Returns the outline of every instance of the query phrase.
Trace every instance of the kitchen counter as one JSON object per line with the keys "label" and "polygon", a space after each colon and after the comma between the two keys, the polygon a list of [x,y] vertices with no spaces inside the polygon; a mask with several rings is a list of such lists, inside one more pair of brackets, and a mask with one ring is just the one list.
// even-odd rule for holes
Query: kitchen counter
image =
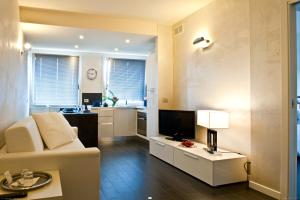
{"label": "kitchen counter", "polygon": [[106,109],[139,109],[137,107],[133,106],[116,106],[114,107],[92,107],[91,110]]}

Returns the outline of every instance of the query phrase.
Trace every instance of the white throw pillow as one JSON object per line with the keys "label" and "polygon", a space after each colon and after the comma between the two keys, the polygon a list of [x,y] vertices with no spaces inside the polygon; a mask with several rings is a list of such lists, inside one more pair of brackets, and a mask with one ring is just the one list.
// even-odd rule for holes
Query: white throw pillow
{"label": "white throw pillow", "polygon": [[25,152],[43,151],[44,150],[44,146],[37,126],[36,123],[32,117],[28,117],[24,119],[19,121],[10,127],[5,131],[5,138],[7,151],[8,153]]}
{"label": "white throw pillow", "polygon": [[32,115],[38,126],[41,135],[43,140],[48,148],[51,149],[70,143],[74,140],[73,136],[74,134],[72,128],[68,122],[61,113],[53,112],[50,112],[46,113],[37,113]]}

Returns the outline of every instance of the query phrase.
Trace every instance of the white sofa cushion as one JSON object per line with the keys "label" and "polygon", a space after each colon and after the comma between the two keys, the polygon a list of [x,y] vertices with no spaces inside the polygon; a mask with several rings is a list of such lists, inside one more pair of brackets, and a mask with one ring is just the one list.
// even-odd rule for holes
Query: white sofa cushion
{"label": "white sofa cushion", "polygon": [[28,117],[16,123],[7,129],[5,132],[6,151],[9,153],[22,152],[26,152],[43,151],[44,147],[39,131],[35,122],[33,118],[32,117]]}
{"label": "white sofa cushion", "polygon": [[[72,142],[59,147],[57,147],[51,150],[52,151],[54,151],[59,150],[57,151],[66,150],[81,150],[86,148],[84,146],[78,138],[77,138]],[[49,149],[45,149],[46,151]]]}
{"label": "white sofa cushion", "polygon": [[74,133],[72,128],[68,122],[61,113],[53,112],[49,112],[47,113],[37,113],[32,115],[37,124],[38,127],[43,140],[48,148],[51,149],[73,142],[74,138]]}

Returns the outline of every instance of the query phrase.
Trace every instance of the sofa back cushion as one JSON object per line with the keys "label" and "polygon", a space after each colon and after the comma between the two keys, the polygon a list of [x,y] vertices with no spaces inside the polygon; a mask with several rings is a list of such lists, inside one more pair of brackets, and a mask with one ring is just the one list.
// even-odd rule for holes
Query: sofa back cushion
{"label": "sofa back cushion", "polygon": [[61,113],[53,112],[48,112],[46,113],[37,113],[32,115],[37,124],[38,127],[43,140],[48,148],[51,149],[73,142],[74,138],[74,134],[72,128],[68,122]]}
{"label": "sofa back cushion", "polygon": [[5,131],[5,137],[6,149],[8,153],[23,152],[43,151],[44,147],[38,128],[33,118],[32,117],[28,117],[16,123],[10,127]]}

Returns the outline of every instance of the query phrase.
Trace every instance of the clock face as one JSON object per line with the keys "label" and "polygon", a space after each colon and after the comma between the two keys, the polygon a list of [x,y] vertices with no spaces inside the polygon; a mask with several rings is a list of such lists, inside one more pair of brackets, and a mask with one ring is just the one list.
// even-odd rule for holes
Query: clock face
{"label": "clock face", "polygon": [[97,70],[93,68],[89,69],[87,71],[87,77],[89,80],[93,80],[96,79],[97,75]]}

